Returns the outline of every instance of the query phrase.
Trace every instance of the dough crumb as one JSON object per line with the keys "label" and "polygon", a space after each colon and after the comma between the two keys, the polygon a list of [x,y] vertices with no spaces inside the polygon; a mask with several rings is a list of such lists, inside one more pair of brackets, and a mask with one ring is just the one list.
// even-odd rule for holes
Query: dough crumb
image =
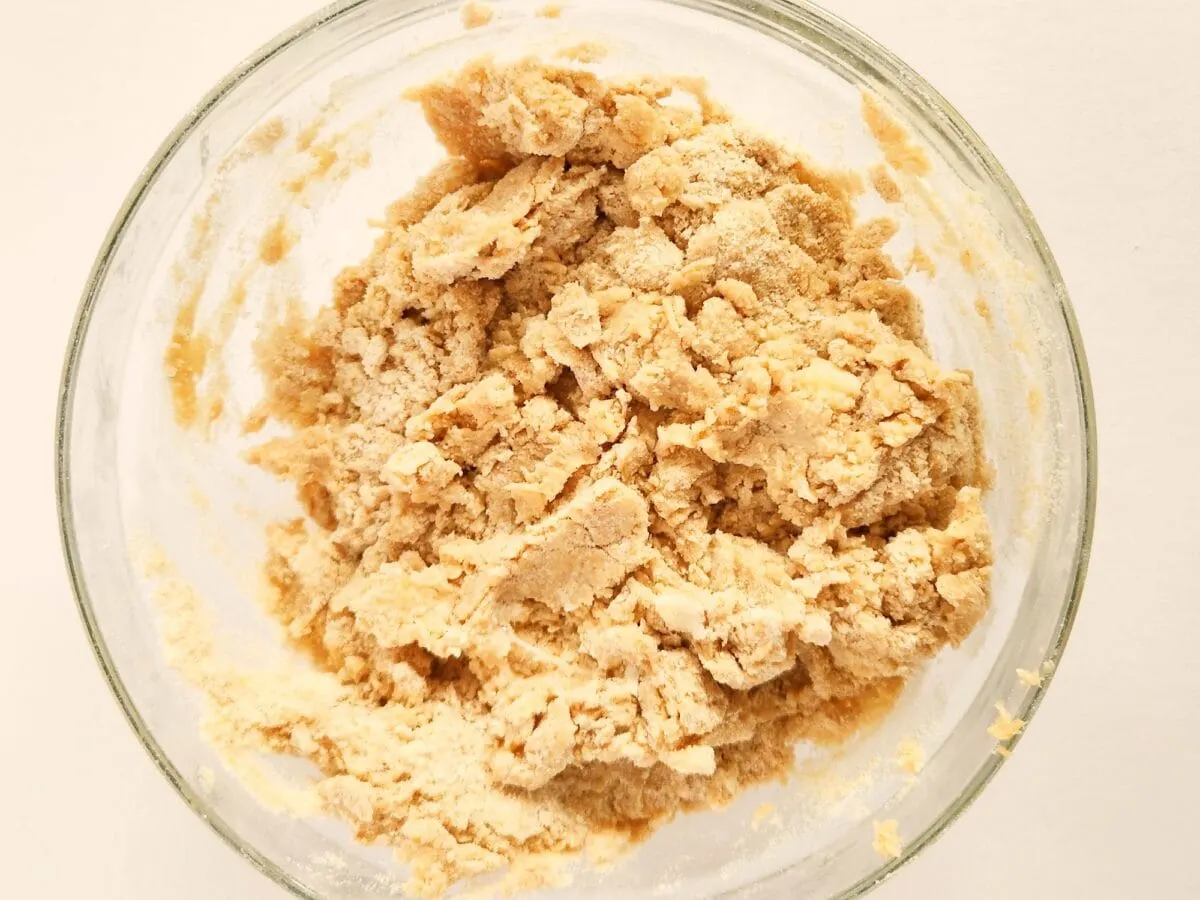
{"label": "dough crumb", "polygon": [[604,44],[597,41],[585,41],[568,46],[556,51],[555,57],[584,64],[591,64],[603,61],[609,55],[610,49]]}
{"label": "dough crumb", "polygon": [[461,9],[461,20],[464,27],[468,29],[478,28],[488,24],[494,19],[494,10],[490,5],[480,0],[469,0]]}
{"label": "dough crumb", "polygon": [[1010,759],[1012,755],[1011,749],[1002,745],[996,745],[993,749],[993,753],[1006,760]]}
{"label": "dough crumb", "polygon": [[911,252],[908,265],[909,270],[923,273],[932,278],[936,275],[936,265],[932,259],[920,246],[914,246]]}
{"label": "dough crumb", "polygon": [[1017,736],[1022,730],[1026,723],[1022,720],[1011,715],[1006,708],[1005,704],[1001,701],[996,703],[997,717],[993,723],[988,729],[988,734],[1000,741],[1007,741]]}
{"label": "dough crumb", "polygon": [[543,18],[554,19],[561,17],[564,11],[564,5],[557,3],[550,3],[541,7],[536,11],[536,15]]}
{"label": "dough crumb", "polygon": [[1039,672],[1018,668],[1016,671],[1019,681],[1026,686],[1035,687],[1041,686],[1043,682],[1043,677]]}
{"label": "dough crumb", "polygon": [[[283,672],[238,669],[220,659],[187,594],[165,603],[169,650],[206,694],[205,729],[234,769],[285,808],[341,818],[361,841],[391,847],[411,869],[410,893],[438,897],[464,879],[504,871],[523,885],[554,879],[570,855],[626,848],[683,812],[726,806],[747,786],[787,777],[797,742],[838,743],[888,713],[906,679],[939,651],[965,640],[990,603],[991,537],[980,501],[985,487],[977,396],[970,372],[941,367],[926,351],[919,304],[883,248],[897,228],[889,219],[856,219],[847,175],[825,172],[739,123],[693,79],[650,76],[612,80],[530,59],[505,64],[485,58],[412,93],[449,155],[389,209],[375,250],[337,276],[331,303],[309,318],[295,311],[255,343],[266,396],[246,427],[274,426],[245,459],[292,485],[305,515],[269,526],[265,570],[270,610],[310,668]],[[264,752],[308,759],[319,772],[312,785],[273,784],[253,767]],[[894,820],[882,832],[887,855],[900,854]]]}
{"label": "dough crumb", "polygon": [[898,829],[898,822],[895,818],[873,822],[874,835],[873,840],[873,847],[880,856],[887,860],[898,859],[902,854],[902,844]]}
{"label": "dough crumb", "polygon": [[900,741],[897,749],[896,764],[901,771],[911,775],[917,775],[925,764],[925,751],[921,744],[914,738],[909,737]]}
{"label": "dough crumb", "polygon": [[871,167],[868,174],[872,185],[881,198],[887,202],[894,203],[902,201],[902,193],[900,187],[892,177],[886,166],[881,163]]}

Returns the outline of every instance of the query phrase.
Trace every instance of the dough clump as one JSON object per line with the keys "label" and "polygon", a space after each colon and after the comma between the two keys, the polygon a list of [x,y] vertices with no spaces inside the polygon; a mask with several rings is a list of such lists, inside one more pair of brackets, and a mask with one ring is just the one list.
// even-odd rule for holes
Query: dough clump
{"label": "dough clump", "polygon": [[314,665],[313,677],[223,679],[209,729],[228,745],[300,756],[318,765],[320,806],[350,823],[358,839],[391,844],[412,868],[411,891],[435,897],[459,880],[585,849],[594,840],[638,840],[681,811],[723,805],[748,784],[787,776],[795,741],[836,742],[886,712],[908,674],[944,646],[961,642],[988,606],[991,556],[975,392],[970,373],[943,369],[927,353],[918,303],[883,248],[896,229],[890,220],[855,221],[849,184],[735,121],[691,79],[648,77],[609,80],[532,60],[502,64],[486,58],[413,94],[450,155],[391,209],[371,256],[339,275],[332,304],[310,319],[292,318],[258,340],[268,395],[256,417],[287,425],[287,435],[262,442],[249,459],[294,484],[308,516],[270,529],[271,610]]}

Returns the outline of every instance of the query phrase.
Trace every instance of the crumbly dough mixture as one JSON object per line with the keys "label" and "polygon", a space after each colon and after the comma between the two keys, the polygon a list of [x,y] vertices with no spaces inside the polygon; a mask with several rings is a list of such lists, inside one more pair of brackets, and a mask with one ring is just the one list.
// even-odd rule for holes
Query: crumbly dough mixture
{"label": "crumbly dough mixture", "polygon": [[310,320],[292,318],[258,342],[268,395],[257,415],[291,427],[251,452],[250,461],[294,483],[308,516],[270,529],[271,609],[320,672],[316,679],[220,678],[209,727],[230,752],[265,749],[306,758],[320,767],[319,805],[350,823],[359,839],[393,845],[413,870],[409,889],[433,897],[457,880],[588,848],[589,841],[637,840],[681,811],[724,804],[750,783],[787,776],[796,740],[837,741],[888,710],[905,677],[941,647],[962,641],[987,608],[991,557],[972,376],[939,367],[926,352],[918,304],[882,248],[896,228],[889,220],[854,221],[848,184],[730,118],[693,80],[652,77],[611,80],[530,60],[505,65],[486,59],[413,94],[451,156],[389,210],[386,227],[369,259],[339,276],[332,304]]}

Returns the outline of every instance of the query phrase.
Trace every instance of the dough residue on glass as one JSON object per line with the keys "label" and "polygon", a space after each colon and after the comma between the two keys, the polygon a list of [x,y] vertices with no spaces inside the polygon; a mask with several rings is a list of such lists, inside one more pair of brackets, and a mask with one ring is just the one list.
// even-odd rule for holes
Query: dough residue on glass
{"label": "dough residue on glass", "polygon": [[585,64],[598,63],[607,58],[611,49],[604,43],[597,41],[583,41],[568,45],[555,52],[554,56],[559,59]]}
{"label": "dough residue on glass", "polygon": [[896,761],[897,768],[906,774],[914,776],[918,774],[924,766],[926,757],[924,749],[920,742],[915,738],[909,737],[900,741],[897,748]]}
{"label": "dough residue on glass", "polygon": [[873,826],[873,847],[880,856],[888,860],[899,858],[902,854],[903,845],[899,836],[898,821],[893,818],[881,821],[874,821]]}
{"label": "dough residue on glass", "polygon": [[460,13],[461,20],[465,28],[471,29],[481,27],[490,23],[494,16],[494,10],[489,4],[480,0],[469,0],[463,6]]}
{"label": "dough residue on glass", "polygon": [[923,147],[914,142],[906,129],[896,121],[876,97],[864,92],[861,99],[863,119],[869,131],[879,146],[890,166],[897,171],[919,176],[927,174],[931,167]]}
{"label": "dough residue on glass", "polygon": [[868,174],[871,184],[883,200],[889,203],[901,202],[903,196],[902,191],[888,170],[888,167],[882,164],[878,164],[870,168]]}
{"label": "dough residue on glass", "polygon": [[297,805],[342,817],[360,840],[391,845],[411,867],[410,891],[435,897],[461,879],[511,868],[527,873],[567,853],[641,839],[682,811],[724,805],[748,785],[787,776],[796,741],[837,742],[887,712],[907,676],[942,647],[963,641],[988,607],[991,558],[975,388],[970,373],[940,367],[927,352],[918,303],[883,248],[896,229],[890,220],[855,221],[845,180],[734,120],[692,79],[645,76],[612,80],[531,60],[503,64],[485,59],[412,94],[450,155],[391,208],[373,253],[338,276],[331,304],[309,319],[293,315],[257,342],[267,395],[254,417],[289,430],[252,450],[248,460],[294,485],[306,514],[269,530],[270,610],[314,668],[300,675],[237,670],[206,660],[215,648],[190,627],[168,628],[175,655],[209,698],[205,728],[230,761],[269,751],[311,760],[321,775]]}
{"label": "dough residue on glass", "polygon": [[1017,667],[1016,672],[1019,682],[1025,686],[1034,687],[1040,687],[1043,683],[1043,676],[1038,670],[1028,670]]}
{"label": "dough residue on glass", "polygon": [[1021,719],[1014,717],[1007,709],[1003,702],[997,702],[995,706],[997,713],[996,719],[987,729],[988,734],[999,741],[1008,741],[1020,734],[1026,723]]}

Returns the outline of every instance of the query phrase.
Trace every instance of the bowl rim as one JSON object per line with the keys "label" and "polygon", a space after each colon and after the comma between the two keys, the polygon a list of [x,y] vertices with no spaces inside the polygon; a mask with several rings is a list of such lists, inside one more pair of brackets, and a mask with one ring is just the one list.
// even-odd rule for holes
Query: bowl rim
{"label": "bowl rim", "polygon": [[[298,41],[357,10],[388,0],[337,0],[286,29],[235,66],[176,125],[138,175],[107,232],[88,275],[72,325],[61,376],[55,422],[55,484],[60,538],[70,583],[91,649],[110,689],[129,724],[156,767],[193,812],[230,847],[272,881],[303,900],[323,900],[240,837],[186,781],[158,743],[135,706],[112,659],[94,613],[80,563],[71,504],[70,426],[75,390],[75,373],[92,315],[116,251],[151,188],[183,144],[210,113],[250,75]],[[766,18],[805,35],[824,38],[822,48],[848,54],[873,66],[891,87],[921,112],[925,121],[958,148],[968,150],[984,175],[1000,188],[1013,208],[1049,279],[1068,338],[1082,428],[1080,433],[1084,494],[1076,538],[1077,553],[1068,590],[1045,656],[1060,661],[1077,615],[1090,557],[1097,497],[1097,433],[1091,377],[1077,321],[1059,268],[1039,226],[1014,183],[980,136],[945,98],[909,65],[863,32],[809,0],[659,0],[708,13],[733,12],[740,20]],[[882,863],[833,899],[860,898],[913,859],[948,829],[982,792],[1007,759],[991,753],[951,803],[922,832],[905,843],[900,857]],[[1029,691],[1015,714],[1028,724],[1040,707],[1058,666]],[[455,7],[459,0],[398,0],[405,9],[400,18],[439,6]],[[1009,743],[1015,747],[1028,728]]]}

